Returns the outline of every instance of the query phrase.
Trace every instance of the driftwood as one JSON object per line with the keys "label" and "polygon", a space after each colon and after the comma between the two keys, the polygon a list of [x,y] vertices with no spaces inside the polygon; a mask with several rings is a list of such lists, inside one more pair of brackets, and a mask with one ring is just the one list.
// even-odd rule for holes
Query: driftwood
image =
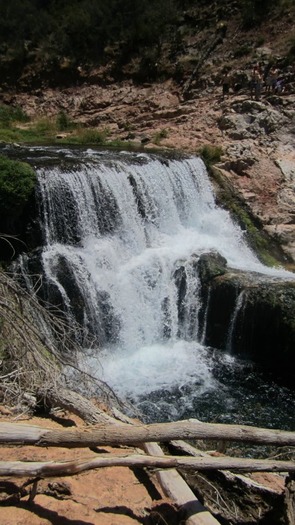
{"label": "driftwood", "polygon": [[128,455],[118,455],[112,456],[108,455],[101,455],[97,458],[88,460],[79,461],[57,462],[20,462],[22,461],[10,462],[0,461],[0,476],[5,477],[13,476],[20,477],[26,476],[45,477],[73,475],[88,470],[98,468],[115,466],[160,468],[162,469],[176,468],[202,470],[235,470],[247,472],[261,471],[266,472],[272,471],[279,472],[295,472],[295,462],[288,461],[262,460],[243,458],[232,458],[228,457],[224,458],[202,457],[197,458],[178,456],[166,456]]}
{"label": "driftwood", "polygon": [[83,429],[67,429],[59,430],[42,428],[25,424],[4,423],[0,424],[0,443],[23,444],[46,446],[86,447],[101,445],[116,445],[141,443],[150,456],[140,455],[127,455],[121,456],[101,455],[94,459],[63,462],[0,462],[0,477],[38,477],[70,476],[87,470],[109,466],[146,467],[157,469],[157,476],[166,495],[173,499],[183,512],[186,525],[215,525],[219,523],[199,501],[183,479],[175,469],[182,469],[187,472],[213,470],[248,472],[260,471],[295,472],[295,462],[230,458],[214,458],[198,452],[195,457],[164,456],[162,450],[154,441],[168,441],[181,438],[190,439],[220,439],[282,444],[294,444],[294,433],[248,427],[240,427],[236,425],[214,425],[191,420],[174,423],[147,425],[130,425],[127,417],[123,419],[129,423],[121,423],[103,412],[92,403],[78,394],[64,390],[50,396],[50,404],[71,410],[87,421],[97,425]]}
{"label": "driftwood", "polygon": [[49,446],[82,447],[105,445],[133,445],[137,443],[154,442],[165,442],[175,439],[222,439],[265,444],[288,445],[295,445],[295,433],[286,431],[264,429],[247,426],[202,423],[192,420],[146,425],[133,425],[124,424],[110,425],[102,424],[84,429],[65,429],[59,430],[27,425],[22,425],[11,423],[0,423],[0,443],[19,444],[32,444],[45,447]]}
{"label": "driftwood", "polygon": [[[219,525],[219,523],[200,502],[181,476],[176,469],[167,469],[164,471],[158,470],[156,475],[164,493],[167,497],[168,496],[181,510],[184,525]],[[112,418],[100,410],[90,401],[76,393],[65,389],[54,390],[50,389],[46,394],[46,398],[49,403],[54,406],[58,406],[71,411],[79,416],[85,421],[92,424],[104,421],[115,425],[119,425],[123,423],[134,426],[135,422],[122,413],[117,408],[113,407],[112,411],[115,418]],[[163,452],[159,445],[155,443],[143,443],[143,448],[147,454],[151,455],[164,456]]]}
{"label": "driftwood", "polygon": [[[196,472],[187,470],[182,472],[186,481],[198,494],[202,494],[202,500],[210,512],[217,513],[219,517],[231,523],[245,522],[251,512],[252,521],[262,519],[267,516],[272,523],[272,516],[275,515],[277,520],[284,519],[285,525],[295,525],[295,519],[289,516],[295,516],[295,497],[285,484],[285,489],[277,482],[278,478],[286,483],[286,478],[289,479],[285,473],[279,475],[271,473],[272,477],[262,475],[258,481],[246,473],[234,472],[227,470],[220,470]],[[210,453],[204,452],[185,442],[180,440],[170,442],[168,447],[176,456],[180,452],[195,457],[210,457]],[[273,484],[268,483],[272,478]]]}
{"label": "driftwood", "polygon": [[39,390],[37,396],[45,400],[45,405],[48,404],[54,407],[59,407],[79,416],[85,422],[92,425],[99,423],[119,424],[117,423],[119,422],[97,407],[89,400],[83,396],[71,390],[60,388],[58,390],[54,389],[48,389],[45,391]]}
{"label": "driftwood", "polygon": [[[157,472],[156,475],[161,486],[165,494],[175,502],[178,507],[182,509],[182,513],[185,520],[186,525],[218,525],[219,523],[201,503],[182,477],[181,476],[176,469],[171,469],[167,470],[162,470]],[[160,446],[155,443],[146,443],[144,446],[145,451],[151,456],[163,456],[163,452]]]}
{"label": "driftwood", "polygon": [[[213,516],[199,501],[184,479],[175,468],[162,470],[157,469],[156,476],[160,484],[165,495],[171,499],[177,506],[181,512],[182,523],[185,525],[220,525],[218,521]],[[157,443],[151,442],[153,443],[144,443],[143,446],[144,451],[151,456],[158,456],[163,457],[164,453],[161,447]],[[133,425],[135,424],[135,422],[115,408],[113,410],[113,415],[122,422]]]}
{"label": "driftwood", "polygon": [[[247,477],[243,475],[231,472],[227,470],[219,471],[226,481],[234,483],[238,480],[244,484],[246,488],[250,488],[248,487],[259,489],[264,492],[268,492],[276,494],[278,492],[270,487],[266,487]],[[170,444],[175,452],[180,451],[185,454],[194,457],[213,457],[206,452],[202,451],[183,441],[179,440],[180,441],[172,441],[168,444],[170,449]]]}

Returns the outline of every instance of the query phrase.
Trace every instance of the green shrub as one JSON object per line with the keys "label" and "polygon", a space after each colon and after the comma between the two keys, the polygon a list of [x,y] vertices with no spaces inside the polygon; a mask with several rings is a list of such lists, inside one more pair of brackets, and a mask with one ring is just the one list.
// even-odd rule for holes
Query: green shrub
{"label": "green shrub", "polygon": [[28,164],[23,162],[11,160],[3,156],[0,156],[0,203],[1,215],[17,216],[23,208],[31,194],[36,184],[36,175],[32,167]]}
{"label": "green shrub", "polygon": [[58,114],[56,118],[56,122],[57,128],[59,131],[64,131],[70,129],[68,128],[72,128],[73,125],[71,121],[65,111],[61,110]]}
{"label": "green shrub", "polygon": [[4,127],[6,128],[0,128],[0,141],[9,143],[19,141],[20,139],[20,135],[17,130]]}
{"label": "green shrub", "polygon": [[123,130],[127,132],[131,132],[134,128],[134,126],[128,121],[127,121],[123,123],[122,128]]}
{"label": "green shrub", "polygon": [[208,144],[204,146],[203,146],[199,152],[199,154],[202,158],[206,165],[209,166],[220,161],[222,153],[223,153],[222,148],[219,146],[215,146]]}
{"label": "green shrub", "polygon": [[83,144],[105,144],[108,133],[108,131],[106,130],[100,131],[95,129],[87,128],[88,129],[83,128],[79,130],[78,129],[76,134],[69,140],[72,141],[77,142]]}
{"label": "green shrub", "polygon": [[264,45],[265,44],[265,40],[264,36],[258,36],[257,41],[256,39],[255,45],[256,47],[260,47]]}
{"label": "green shrub", "polygon": [[168,130],[164,128],[160,131],[155,133],[153,140],[154,144],[160,144],[161,140],[168,137]]}
{"label": "green shrub", "polygon": [[46,135],[54,133],[56,131],[56,127],[54,121],[51,119],[47,117],[43,117],[37,121],[33,127],[36,133],[40,135]]}
{"label": "green shrub", "polygon": [[0,104],[0,125],[3,126],[8,127],[10,126],[12,122],[25,122],[29,120],[28,116],[26,115],[20,107],[15,107],[4,104]]}
{"label": "green shrub", "polygon": [[252,49],[249,45],[246,44],[241,46],[235,50],[234,50],[233,54],[234,58],[238,58],[249,55],[251,53]]}

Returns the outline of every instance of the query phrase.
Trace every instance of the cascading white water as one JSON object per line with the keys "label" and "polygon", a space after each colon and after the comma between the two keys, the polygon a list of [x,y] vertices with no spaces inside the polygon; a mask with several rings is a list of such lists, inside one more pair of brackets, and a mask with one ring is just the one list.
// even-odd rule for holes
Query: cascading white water
{"label": "cascading white water", "polygon": [[[162,161],[153,156],[125,154],[112,160],[89,151],[79,166],[65,171],[52,167],[37,169],[42,199],[44,235],[47,243],[43,251],[43,266],[48,280],[58,288],[69,314],[74,312],[76,298],[74,290],[79,291],[79,308],[83,310],[82,316],[85,329],[95,335],[101,343],[100,349],[88,350],[88,363],[121,396],[129,396],[134,400],[160,390],[170,391],[172,399],[176,388],[183,407],[191,404],[189,392],[210,390],[215,385],[206,349],[198,341],[197,313],[200,306],[198,295],[199,281],[193,263],[202,253],[214,250],[226,258],[229,266],[289,278],[289,273],[264,267],[244,242],[242,230],[234,224],[226,211],[216,206],[210,182],[203,162],[197,158]],[[180,269],[186,276],[186,293],[182,308],[182,320],[179,322],[178,295],[174,274]],[[172,400],[168,417],[175,417]],[[156,404],[163,410],[163,401]]]}
{"label": "cascading white water", "polygon": [[228,331],[226,346],[226,350],[231,353],[232,345],[232,341],[236,323],[237,317],[241,309],[243,308],[245,295],[245,290],[242,290],[237,296],[235,308],[232,314],[229,326]]}

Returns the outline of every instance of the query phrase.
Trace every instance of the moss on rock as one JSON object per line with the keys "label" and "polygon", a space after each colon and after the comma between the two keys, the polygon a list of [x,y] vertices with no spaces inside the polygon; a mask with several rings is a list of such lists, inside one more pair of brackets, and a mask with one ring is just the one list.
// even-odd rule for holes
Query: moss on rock
{"label": "moss on rock", "polygon": [[262,263],[268,266],[279,266],[291,262],[283,251],[279,243],[272,237],[267,234],[259,220],[258,217],[254,216],[246,202],[239,198],[228,180],[223,177],[218,167],[211,165],[208,169],[209,175],[215,184],[216,195],[218,204],[228,210],[233,218],[245,232],[245,236],[249,245],[254,251]]}
{"label": "moss on rock", "polygon": [[32,167],[28,163],[8,159],[4,156],[0,156],[0,199],[1,215],[8,215],[16,218],[22,211],[33,191],[36,183],[36,175]]}

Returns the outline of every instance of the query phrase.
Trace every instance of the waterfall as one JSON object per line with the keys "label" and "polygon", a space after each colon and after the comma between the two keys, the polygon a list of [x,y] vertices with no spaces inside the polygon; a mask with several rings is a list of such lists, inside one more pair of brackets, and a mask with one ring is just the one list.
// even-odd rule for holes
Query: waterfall
{"label": "waterfall", "polygon": [[208,312],[209,307],[211,298],[211,286],[209,285],[208,291],[208,295],[206,305],[204,316],[203,326],[201,336],[200,341],[203,345],[205,342],[206,332],[207,328]]}
{"label": "waterfall", "polygon": [[87,365],[93,371],[99,369],[100,378],[108,382],[119,395],[126,396],[137,402],[146,413],[153,409],[171,419],[192,408],[194,402],[192,397],[216,388],[216,381],[212,374],[212,356],[198,339],[198,312],[200,307],[199,290],[200,286],[196,263],[202,253],[215,250],[225,257],[230,267],[283,276],[287,272],[265,268],[245,243],[242,230],[233,223],[228,212],[217,206],[205,166],[199,158],[169,159],[153,155],[126,153],[110,155],[88,150],[76,161],[60,166],[39,166],[37,170],[41,197],[42,228],[45,241],[42,253],[42,264],[48,285],[57,293],[69,318],[78,320],[83,326],[85,334],[90,334],[98,344],[85,350]]}
{"label": "waterfall", "polygon": [[229,324],[227,340],[226,345],[226,349],[230,354],[232,351],[232,347],[234,331],[235,331],[236,322],[238,315],[244,306],[245,290],[242,290],[238,295],[236,301],[235,307],[231,317],[230,324]]}

